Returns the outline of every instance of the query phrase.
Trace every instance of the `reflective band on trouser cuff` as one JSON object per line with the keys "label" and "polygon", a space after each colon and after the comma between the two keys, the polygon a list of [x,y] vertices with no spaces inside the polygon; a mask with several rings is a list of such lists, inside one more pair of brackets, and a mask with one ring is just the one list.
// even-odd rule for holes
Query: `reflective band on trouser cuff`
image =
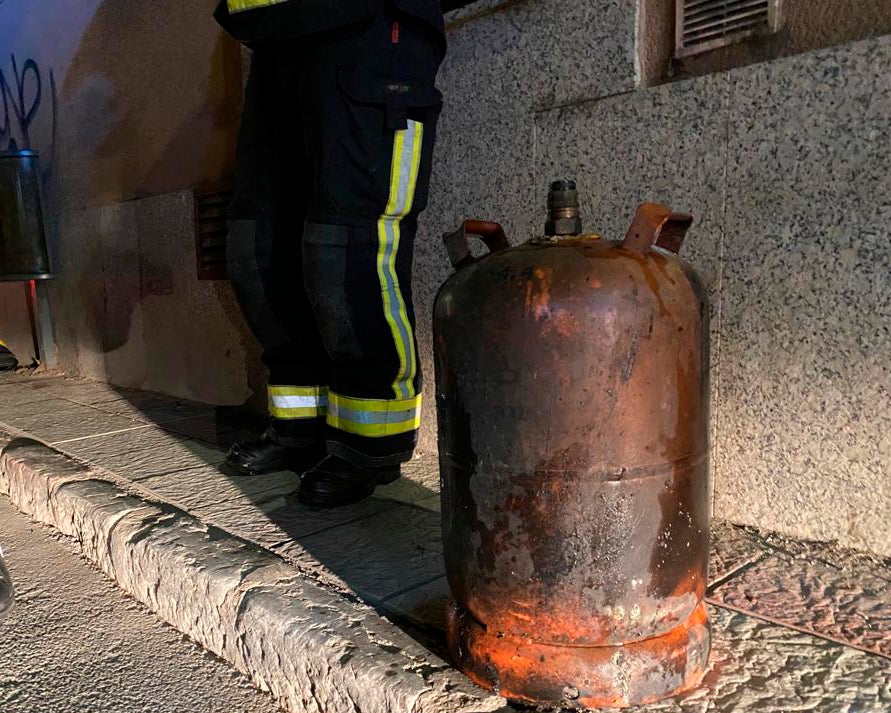
{"label": "reflective band on trouser cuff", "polygon": [[331,392],[329,399],[327,422],[329,426],[356,435],[370,437],[382,437],[403,434],[417,430],[420,425],[422,396],[418,395],[412,398],[397,400],[379,400],[359,399],[342,396]]}
{"label": "reflective band on trouser cuff", "polygon": [[277,419],[305,419],[322,417],[326,415],[328,400],[328,392],[327,387],[268,386],[270,416]]}
{"label": "reflective band on trouser cuff", "polygon": [[417,362],[413,332],[396,271],[396,258],[398,253],[401,234],[400,222],[411,211],[418,176],[423,138],[423,125],[419,122],[408,120],[408,129],[396,131],[391,166],[390,191],[387,207],[378,222],[378,241],[377,268],[382,291],[385,318],[391,329],[399,359],[399,369],[392,387],[398,400],[415,396],[414,382],[417,371]]}
{"label": "reflective band on trouser cuff", "polygon": [[227,4],[229,12],[234,13],[268,6],[278,4],[288,0],[227,0]]}

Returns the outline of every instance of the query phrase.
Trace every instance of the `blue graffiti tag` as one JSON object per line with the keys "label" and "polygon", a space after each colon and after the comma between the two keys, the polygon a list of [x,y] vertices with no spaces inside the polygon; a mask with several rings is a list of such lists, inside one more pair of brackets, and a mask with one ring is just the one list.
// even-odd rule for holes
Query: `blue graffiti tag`
{"label": "blue graffiti tag", "polygon": [[[35,148],[32,144],[31,128],[38,115],[44,96],[44,76],[38,63],[33,59],[26,59],[20,69],[15,55],[11,55],[11,76],[0,69],[0,151]],[[53,128],[55,133],[56,109],[56,89],[54,73],[50,70],[47,76],[49,83]]]}

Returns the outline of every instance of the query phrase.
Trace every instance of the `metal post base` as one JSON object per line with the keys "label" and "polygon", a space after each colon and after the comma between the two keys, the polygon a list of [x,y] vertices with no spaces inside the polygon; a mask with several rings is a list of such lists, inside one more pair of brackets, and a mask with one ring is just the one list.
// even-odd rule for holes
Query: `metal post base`
{"label": "metal post base", "polygon": [[556,646],[512,639],[488,630],[453,601],[449,603],[447,634],[450,649],[456,665],[476,683],[499,694],[511,701],[523,704],[578,708],[625,707],[651,703],[695,687],[705,674],[710,646],[710,632],[705,602],[701,603],[687,621],[663,636],[618,646],[580,647]]}

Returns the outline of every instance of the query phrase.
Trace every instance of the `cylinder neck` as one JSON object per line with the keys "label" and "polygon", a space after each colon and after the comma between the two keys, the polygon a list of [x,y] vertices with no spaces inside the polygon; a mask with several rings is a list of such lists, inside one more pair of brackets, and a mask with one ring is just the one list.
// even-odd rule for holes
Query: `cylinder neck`
{"label": "cylinder neck", "polygon": [[547,200],[548,212],[548,218],[545,225],[545,235],[550,236],[568,236],[579,235],[582,231],[582,226],[579,207],[578,195],[575,182],[571,180],[559,180],[553,182],[550,187]]}

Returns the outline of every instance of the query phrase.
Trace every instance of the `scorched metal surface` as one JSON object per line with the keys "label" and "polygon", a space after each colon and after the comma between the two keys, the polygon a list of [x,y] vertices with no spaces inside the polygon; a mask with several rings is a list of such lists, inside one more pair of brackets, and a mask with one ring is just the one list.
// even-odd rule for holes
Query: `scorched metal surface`
{"label": "scorched metal surface", "polygon": [[[704,603],[708,546],[708,307],[704,286],[690,266],[674,256],[692,219],[657,204],[642,204],[623,242],[592,235],[557,235],[510,248],[498,224],[474,221],[446,239],[456,270],[436,299],[434,323],[446,569],[453,597],[448,634],[455,661],[471,678],[515,701],[580,707],[627,706],[655,700],[697,685],[706,666],[710,633]],[[551,226],[573,224],[563,201],[552,198]],[[482,259],[472,258],[466,244],[471,234],[481,236],[492,252]],[[560,183],[556,190],[574,194],[574,184]]]}

